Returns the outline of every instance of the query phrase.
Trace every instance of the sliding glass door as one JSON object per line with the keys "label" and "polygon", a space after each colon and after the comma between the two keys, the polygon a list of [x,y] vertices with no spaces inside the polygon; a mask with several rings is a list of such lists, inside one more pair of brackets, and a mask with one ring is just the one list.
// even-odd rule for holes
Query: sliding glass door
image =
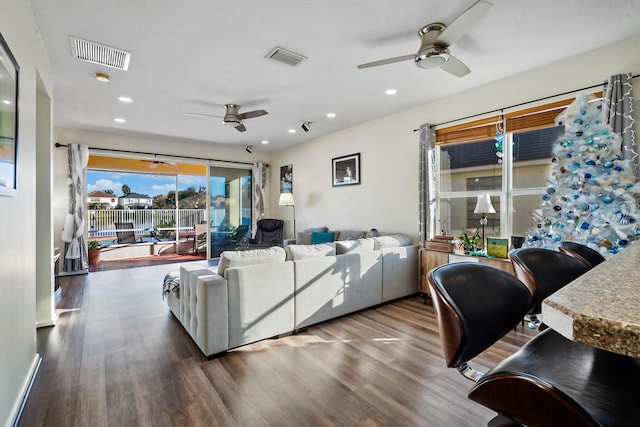
{"label": "sliding glass door", "polygon": [[251,237],[252,206],[251,201],[251,169],[228,168],[213,166],[210,169],[209,201],[210,205],[210,258],[218,258],[223,250],[233,250],[242,244],[242,240]]}

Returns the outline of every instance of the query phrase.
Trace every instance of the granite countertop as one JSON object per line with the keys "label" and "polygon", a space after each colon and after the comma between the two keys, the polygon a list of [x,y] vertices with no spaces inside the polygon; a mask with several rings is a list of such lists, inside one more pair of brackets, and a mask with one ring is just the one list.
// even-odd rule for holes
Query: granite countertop
{"label": "granite countertop", "polygon": [[569,339],[613,352],[640,359],[640,241],[636,241],[627,248],[618,253],[544,300],[542,308],[542,319],[544,323]]}

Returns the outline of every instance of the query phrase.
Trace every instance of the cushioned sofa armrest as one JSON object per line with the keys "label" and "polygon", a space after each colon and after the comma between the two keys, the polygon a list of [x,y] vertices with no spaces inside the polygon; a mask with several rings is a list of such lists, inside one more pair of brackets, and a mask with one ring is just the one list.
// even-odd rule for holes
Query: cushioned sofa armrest
{"label": "cushioned sofa armrest", "polygon": [[216,274],[198,276],[195,281],[195,291],[192,295],[192,300],[196,322],[193,327],[192,337],[206,356],[210,356],[225,351],[229,348],[229,302],[227,280]]}

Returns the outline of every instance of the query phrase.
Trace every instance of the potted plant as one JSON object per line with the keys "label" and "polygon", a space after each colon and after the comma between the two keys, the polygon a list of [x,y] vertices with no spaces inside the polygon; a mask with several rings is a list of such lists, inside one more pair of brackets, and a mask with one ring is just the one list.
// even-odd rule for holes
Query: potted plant
{"label": "potted plant", "polygon": [[478,248],[481,238],[476,228],[471,228],[466,230],[457,238],[464,243],[464,247],[466,251],[474,251]]}
{"label": "potted plant", "polygon": [[88,260],[89,266],[95,267],[98,264],[101,247],[100,243],[97,241],[89,241],[87,246],[88,250]]}

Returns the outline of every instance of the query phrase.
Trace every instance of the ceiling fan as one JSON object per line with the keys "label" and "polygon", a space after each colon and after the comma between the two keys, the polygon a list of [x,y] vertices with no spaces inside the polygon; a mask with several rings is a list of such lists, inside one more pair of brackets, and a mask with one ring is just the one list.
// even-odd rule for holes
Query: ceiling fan
{"label": "ceiling fan", "polygon": [[417,53],[390,58],[358,65],[357,67],[361,69],[390,64],[407,60],[413,60],[416,66],[427,69],[440,67],[445,71],[458,77],[462,77],[470,73],[469,68],[461,61],[450,54],[449,47],[462,37],[477,21],[489,11],[493,4],[485,0],[478,0],[461,14],[448,26],[441,23],[432,23],[423,27],[418,33],[421,38],[421,44]]}
{"label": "ceiling fan", "polygon": [[153,169],[157,168],[160,164],[163,164],[169,167],[177,169],[178,167],[177,163],[169,161],[149,160],[143,160],[144,162],[148,162],[149,164],[149,169]]}
{"label": "ceiling fan", "polygon": [[264,110],[257,110],[241,113],[239,113],[240,106],[236,104],[225,104],[225,116],[219,116],[195,113],[185,113],[185,115],[204,117],[213,117],[222,118],[225,125],[230,125],[235,127],[235,129],[241,132],[245,132],[246,128],[241,120],[258,117],[268,114],[268,112]]}

